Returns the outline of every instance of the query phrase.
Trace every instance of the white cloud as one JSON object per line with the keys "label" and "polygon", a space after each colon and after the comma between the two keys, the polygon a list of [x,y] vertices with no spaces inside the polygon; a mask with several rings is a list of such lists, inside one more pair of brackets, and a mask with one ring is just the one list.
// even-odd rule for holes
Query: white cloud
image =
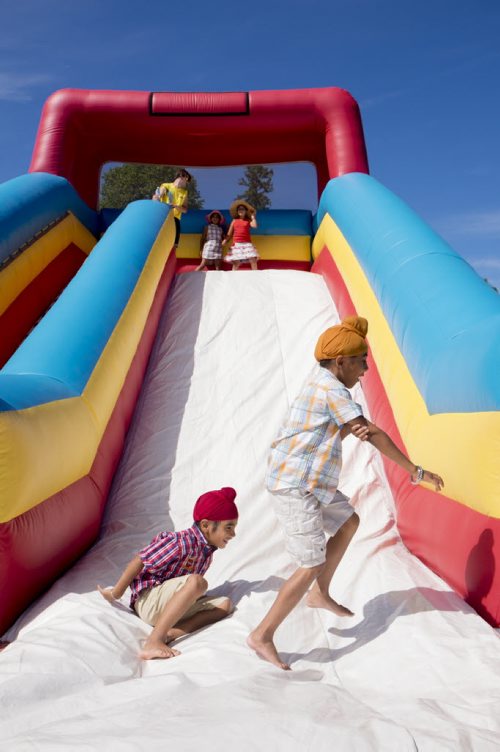
{"label": "white cloud", "polygon": [[433,223],[438,230],[444,234],[451,236],[470,236],[494,238],[500,238],[500,208],[494,210],[466,212],[446,217]]}
{"label": "white cloud", "polygon": [[46,83],[51,80],[50,76],[43,74],[13,74],[0,72],[0,100],[7,101],[11,101],[24,102],[29,101],[33,98],[31,92],[32,88]]}
{"label": "white cloud", "polygon": [[485,257],[481,258],[477,258],[473,260],[474,266],[483,269],[500,270],[500,258],[490,257]]}
{"label": "white cloud", "polygon": [[387,101],[388,100],[399,97],[406,92],[404,90],[398,89],[399,90],[388,91],[360,101],[359,105],[361,112],[372,107],[374,107]]}

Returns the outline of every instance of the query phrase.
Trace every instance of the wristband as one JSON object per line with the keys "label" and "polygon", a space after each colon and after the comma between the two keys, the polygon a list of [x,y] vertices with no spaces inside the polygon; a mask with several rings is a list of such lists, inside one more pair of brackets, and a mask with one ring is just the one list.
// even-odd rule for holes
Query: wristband
{"label": "wristband", "polygon": [[416,477],[414,480],[412,474],[410,477],[410,481],[412,485],[416,485],[420,484],[423,479],[424,473],[424,469],[420,466],[416,466],[417,468],[417,472]]}

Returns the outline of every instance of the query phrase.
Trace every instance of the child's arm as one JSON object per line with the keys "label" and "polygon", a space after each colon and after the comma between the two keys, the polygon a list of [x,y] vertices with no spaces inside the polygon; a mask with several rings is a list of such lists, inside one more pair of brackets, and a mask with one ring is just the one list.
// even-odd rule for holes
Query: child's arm
{"label": "child's arm", "polygon": [[257,228],[258,227],[256,219],[256,212],[252,215],[250,223],[250,227],[255,228]]}
{"label": "child's arm", "polygon": [[129,563],[115,585],[110,588],[103,588],[99,585],[97,585],[97,589],[106,600],[111,603],[120,598],[124,593],[132,581],[143,569],[144,565],[139,556],[135,556]]}
{"label": "child's arm", "polygon": [[424,469],[422,478],[418,478],[419,466],[413,464],[400,450],[392,440],[388,434],[362,416],[350,420],[342,427],[342,436],[351,433],[361,440],[367,440],[379,451],[408,472],[413,480],[417,479],[434,485],[435,491],[440,491],[444,485],[442,478],[438,475]]}
{"label": "child's arm", "polygon": [[202,254],[203,246],[206,241],[207,235],[207,228],[206,225],[203,229],[200,240],[200,257]]}
{"label": "child's arm", "polygon": [[229,227],[227,234],[225,238],[222,242],[222,245],[224,245],[232,238],[234,227],[234,221],[232,221]]}

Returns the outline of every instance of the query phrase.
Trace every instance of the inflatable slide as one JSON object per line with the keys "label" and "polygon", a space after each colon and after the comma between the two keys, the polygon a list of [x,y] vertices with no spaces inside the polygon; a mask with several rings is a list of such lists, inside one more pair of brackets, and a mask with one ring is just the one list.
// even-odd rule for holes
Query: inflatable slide
{"label": "inflatable slide", "polygon": [[[173,741],[181,749],[270,749],[497,749],[500,742],[498,667],[500,491],[500,297],[400,199],[369,175],[359,109],[349,93],[336,88],[293,91],[182,94],[67,90],[55,93],[45,104],[29,173],[0,186],[0,631],[10,643],[0,654],[0,738],[8,749],[143,749]],[[354,395],[370,418],[389,433],[413,461],[444,476],[444,493],[410,485],[406,473],[354,438],[346,439],[342,483],[363,522],[334,579],[335,595],[356,612],[350,621],[300,605],[277,633],[277,646],[293,667],[287,674],[257,659],[245,644],[246,634],[261,618],[292,568],[263,483],[269,443],[313,363],[312,349],[320,331],[352,312],[369,319],[369,370]],[[193,274],[205,212],[187,213],[177,254],[173,251],[174,223],[165,205],[150,201],[133,202],[122,213],[97,210],[99,171],[107,161],[213,166],[214,153],[220,165],[309,161],[317,167],[319,211],[261,211],[254,239],[261,257],[258,272]],[[188,527],[194,501],[205,489],[224,485],[237,488],[240,517],[235,541],[216,555],[208,576],[210,588],[229,595],[237,606],[231,618],[179,642],[180,657],[167,661],[139,662],[136,650],[149,629],[122,603],[113,608],[96,593],[94,585],[113,583],[127,562],[158,530]]]}

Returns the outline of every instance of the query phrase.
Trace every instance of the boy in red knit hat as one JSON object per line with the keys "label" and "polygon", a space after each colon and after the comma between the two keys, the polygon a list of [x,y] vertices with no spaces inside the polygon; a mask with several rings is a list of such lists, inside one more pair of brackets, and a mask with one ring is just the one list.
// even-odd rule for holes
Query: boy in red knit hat
{"label": "boy in red knit hat", "polygon": [[130,561],[115,586],[110,588],[97,587],[102,596],[111,603],[120,598],[129,585],[132,592],[130,606],[143,620],[154,627],[138,656],[144,659],[170,658],[180,654],[177,650],[168,646],[174,640],[226,617],[234,609],[228,597],[203,597],[208,585],[203,576],[212,561],[213,552],[219,548],[224,548],[234,536],[238,518],[238,511],[235,503],[236,491],[228,486],[219,490],[207,492],[198,498],[193,511],[194,524],[188,529],[178,532],[162,531]]}

